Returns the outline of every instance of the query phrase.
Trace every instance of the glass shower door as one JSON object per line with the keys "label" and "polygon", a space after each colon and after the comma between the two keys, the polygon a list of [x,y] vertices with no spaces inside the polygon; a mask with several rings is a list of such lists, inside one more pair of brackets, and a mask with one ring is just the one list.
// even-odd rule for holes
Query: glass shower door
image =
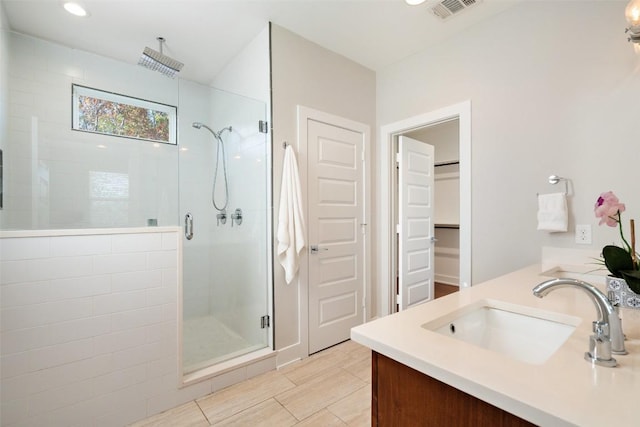
{"label": "glass shower door", "polygon": [[[191,214],[193,223],[193,238],[183,238],[183,373],[189,373],[269,346],[270,327],[262,327],[261,319],[269,313],[270,304],[269,297],[270,276],[268,262],[269,252],[268,191],[269,175],[267,133],[260,133],[259,122],[266,121],[266,105],[262,102],[183,80],[180,87],[180,203],[182,215]],[[226,204],[225,212],[214,207],[213,198],[220,209]],[[203,123],[199,128],[193,126],[194,122]]]}

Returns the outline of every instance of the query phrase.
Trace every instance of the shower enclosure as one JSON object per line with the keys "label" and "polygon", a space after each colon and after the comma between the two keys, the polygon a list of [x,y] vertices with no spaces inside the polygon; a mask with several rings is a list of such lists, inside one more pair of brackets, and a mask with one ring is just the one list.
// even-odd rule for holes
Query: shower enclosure
{"label": "shower enclosure", "polygon": [[[260,132],[259,123],[267,120],[267,103],[182,79],[172,80],[134,64],[124,63],[19,34],[7,34],[10,60],[4,73],[12,88],[10,97],[0,99],[0,148],[4,162],[2,193],[4,205],[0,212],[0,230],[85,230],[79,234],[95,236],[97,242],[106,229],[120,229],[123,233],[150,232],[149,226],[182,228],[186,213],[191,214],[193,239],[183,238],[182,287],[181,317],[175,324],[180,327],[182,372],[186,374],[235,358],[271,346],[270,328],[266,327],[271,309],[270,222],[270,158],[266,133]],[[72,84],[77,82],[84,86],[173,107],[177,109],[177,143],[164,143],[72,130]],[[224,183],[228,186],[227,220],[223,223],[212,203],[212,192],[217,160],[219,164],[216,200],[224,200]],[[222,159],[217,159],[219,142],[210,132],[191,126],[197,121],[217,131],[230,127],[219,136],[224,142],[226,179],[222,178]]]}
{"label": "shower enclosure", "polygon": [[185,234],[183,241],[183,373],[189,374],[204,368],[269,346],[269,281],[268,178],[269,164],[267,134],[260,131],[260,122],[266,122],[266,103],[187,81],[180,81],[180,212],[184,216]]}

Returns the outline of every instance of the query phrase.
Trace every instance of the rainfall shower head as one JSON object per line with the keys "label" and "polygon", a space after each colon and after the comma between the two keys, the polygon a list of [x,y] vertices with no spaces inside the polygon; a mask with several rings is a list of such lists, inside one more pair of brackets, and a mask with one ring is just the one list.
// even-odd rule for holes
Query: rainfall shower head
{"label": "rainfall shower head", "polygon": [[184,64],[163,54],[163,44],[166,40],[162,37],[158,37],[157,39],[159,43],[159,52],[145,46],[143,53],[139,59],[138,64],[154,71],[157,71],[171,78],[174,78],[176,73],[180,71]]}

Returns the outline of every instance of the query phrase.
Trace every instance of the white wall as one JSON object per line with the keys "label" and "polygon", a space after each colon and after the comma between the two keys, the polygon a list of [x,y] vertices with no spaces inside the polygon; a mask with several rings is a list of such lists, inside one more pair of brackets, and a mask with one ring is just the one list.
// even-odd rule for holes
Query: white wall
{"label": "white wall", "polygon": [[[375,117],[375,74],[370,70],[304,39],[277,25],[272,25],[271,41],[272,45],[273,138],[273,160],[274,218],[278,218],[277,202],[280,196],[281,175],[283,156],[282,142],[286,141],[297,146],[297,104],[371,125],[374,129]],[[278,364],[285,363],[297,357],[306,357],[307,348],[303,345],[306,321],[300,317],[300,309],[308,302],[301,300],[301,288],[308,286],[305,277],[286,285],[282,267],[276,262],[274,268],[275,346],[280,351]],[[372,284],[369,282],[367,291],[371,297]],[[368,300],[369,307],[375,307],[375,301]],[[299,161],[299,169],[306,166]],[[371,272],[375,271],[375,265],[371,265]],[[303,250],[303,263],[306,256]]]}
{"label": "white wall", "polygon": [[238,55],[218,73],[213,80],[212,85],[217,88],[250,98],[256,99],[269,104],[270,100],[270,58],[269,35],[269,26],[266,26]]}
{"label": "white wall", "polygon": [[571,179],[573,191],[569,201],[571,230],[577,224],[593,225],[594,249],[618,238],[614,229],[598,227],[593,215],[593,206],[600,192],[613,190],[627,206],[627,219],[640,212],[637,184],[640,180],[637,151],[637,95],[640,91],[640,58],[625,38],[624,2],[582,1],[578,6],[575,2],[537,1],[525,2],[440,44],[378,72],[378,124],[383,125],[469,99],[472,106],[472,226],[473,282],[477,283],[540,260],[541,246],[574,246],[574,232],[552,235],[536,231],[536,193],[561,190],[547,184],[547,176],[557,174]]}
{"label": "white wall", "polygon": [[178,232],[161,233],[25,237],[0,239],[1,291],[2,393],[2,425],[121,425],[146,416],[148,404],[152,413],[164,408],[165,399],[174,400],[174,394],[188,400],[194,390],[177,393],[177,346],[176,323],[178,272]]}
{"label": "white wall", "polygon": [[[4,8],[4,3],[0,2],[0,150],[6,153],[7,139],[8,104],[8,89],[9,91],[8,78],[9,72],[8,68],[9,58],[9,43],[8,24]],[[0,208],[0,225],[5,223],[5,211]],[[7,183],[3,183],[0,192],[4,191]]]}
{"label": "white wall", "polygon": [[[0,226],[4,229],[48,229],[145,226],[147,218],[158,218],[158,225],[176,225],[178,220],[177,203],[177,146],[76,131],[71,130],[71,89],[73,83],[175,106],[178,100],[178,82],[134,64],[128,64],[16,33],[9,33],[10,60],[9,65],[9,79],[8,143],[4,154],[6,187],[5,209]],[[122,174],[128,181],[128,198],[121,200],[93,200],[90,195],[92,172]]]}
{"label": "white wall", "polygon": [[446,162],[455,161],[459,161],[459,120],[455,119],[416,130],[403,134],[412,138],[429,144],[434,146],[435,164]]}

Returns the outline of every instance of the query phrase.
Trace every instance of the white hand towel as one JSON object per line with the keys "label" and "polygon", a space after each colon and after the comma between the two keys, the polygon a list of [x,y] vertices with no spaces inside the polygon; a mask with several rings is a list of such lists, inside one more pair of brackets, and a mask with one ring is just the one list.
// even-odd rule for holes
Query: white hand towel
{"label": "white hand towel", "polygon": [[544,230],[552,232],[566,232],[568,229],[568,211],[566,197],[565,193],[538,194],[538,214],[537,212],[538,225],[537,230]]}
{"label": "white hand towel", "polygon": [[285,270],[285,278],[287,284],[291,283],[299,268],[299,255],[305,244],[306,229],[303,214],[301,193],[299,176],[295,154],[292,147],[288,145],[285,150],[279,209],[279,217],[277,235],[277,254],[279,262]]}

